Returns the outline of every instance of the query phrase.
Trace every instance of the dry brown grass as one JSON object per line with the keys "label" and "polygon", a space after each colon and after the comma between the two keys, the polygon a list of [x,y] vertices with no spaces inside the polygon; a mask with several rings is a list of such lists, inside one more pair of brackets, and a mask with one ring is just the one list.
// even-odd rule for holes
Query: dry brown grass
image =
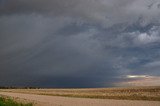
{"label": "dry brown grass", "polygon": [[59,96],[74,97],[91,98],[108,99],[117,99],[134,100],[149,100],[160,101],[160,87],[133,87],[131,88],[100,88],[82,89],[1,89],[0,91],[7,92],[25,93],[30,94],[46,95],[55,96]]}

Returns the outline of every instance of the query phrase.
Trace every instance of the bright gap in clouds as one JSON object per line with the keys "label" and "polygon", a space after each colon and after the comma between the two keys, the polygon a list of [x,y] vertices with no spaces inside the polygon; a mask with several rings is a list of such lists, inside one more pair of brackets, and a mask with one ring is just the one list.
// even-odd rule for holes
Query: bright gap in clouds
{"label": "bright gap in clouds", "polygon": [[127,75],[126,78],[149,78],[151,76],[145,75]]}
{"label": "bright gap in clouds", "polygon": [[143,75],[127,75],[124,79],[124,81],[114,84],[117,86],[159,86],[160,84],[160,77],[158,76]]}

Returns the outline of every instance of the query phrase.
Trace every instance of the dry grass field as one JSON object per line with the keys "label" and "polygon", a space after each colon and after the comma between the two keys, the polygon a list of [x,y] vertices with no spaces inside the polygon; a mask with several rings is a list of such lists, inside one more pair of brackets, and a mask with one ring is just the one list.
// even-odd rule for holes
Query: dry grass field
{"label": "dry grass field", "polygon": [[99,88],[81,89],[1,89],[0,91],[3,92],[12,92],[17,93],[34,94],[43,95],[58,96],[73,97],[86,98],[90,98],[107,99],[113,99],[130,100],[147,100],[156,101],[160,101],[160,87],[133,87],[131,88]]}

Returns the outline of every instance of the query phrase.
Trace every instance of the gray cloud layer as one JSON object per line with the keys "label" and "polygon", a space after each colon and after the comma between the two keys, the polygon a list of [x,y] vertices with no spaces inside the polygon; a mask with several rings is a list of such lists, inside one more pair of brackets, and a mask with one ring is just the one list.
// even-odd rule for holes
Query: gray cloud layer
{"label": "gray cloud layer", "polygon": [[1,14],[18,14],[16,13],[24,14],[37,13],[42,14],[49,15],[66,17],[66,16],[79,18],[84,20],[88,22],[90,21],[94,21],[98,23],[104,24],[104,26],[110,26],[112,25],[125,23],[128,24],[132,24],[138,21],[140,21],[139,25],[140,24],[143,26],[147,25],[151,23],[155,23],[160,22],[159,15],[160,17],[159,4],[160,4],[159,0],[98,0],[100,1],[92,0],[64,0],[26,0],[4,0],[6,1],[1,1]]}
{"label": "gray cloud layer", "polygon": [[[160,75],[158,71],[160,58],[160,47],[159,49],[160,41],[160,4],[159,0],[98,0],[100,1],[92,0],[26,0],[0,0],[0,60],[1,58],[0,67],[0,81],[1,85],[12,85],[25,86],[29,85],[34,86],[65,87],[90,87],[113,86],[113,83],[123,80],[120,76],[131,74]],[[154,69],[151,73],[149,69]]]}

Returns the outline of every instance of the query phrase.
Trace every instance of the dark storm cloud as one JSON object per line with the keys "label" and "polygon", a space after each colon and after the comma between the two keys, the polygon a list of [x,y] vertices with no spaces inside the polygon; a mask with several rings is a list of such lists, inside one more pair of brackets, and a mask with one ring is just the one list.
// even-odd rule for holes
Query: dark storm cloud
{"label": "dark storm cloud", "polygon": [[[61,17],[67,16],[82,19],[85,21],[90,22],[90,21],[103,24],[103,26],[107,27],[112,25],[125,23],[130,25],[138,21],[139,19],[139,24],[142,26],[148,25],[150,23],[156,23],[160,21],[159,19],[160,13],[158,6],[160,4],[158,0],[107,0],[98,0],[100,1],[92,0],[64,0],[26,0],[4,0],[6,1],[1,1],[1,8],[0,13],[3,14],[25,14],[36,13],[40,14],[58,16],[63,16]],[[152,6],[149,5],[153,4],[152,5]],[[150,6],[150,8],[147,7]]]}
{"label": "dark storm cloud", "polygon": [[[137,74],[160,75],[158,71],[160,58],[159,54],[160,50],[159,46],[160,44],[160,10],[158,7],[160,3],[158,0],[98,0],[100,1],[92,0],[25,0],[0,0],[0,76],[0,81],[1,85],[29,86],[54,87],[100,87],[115,86],[114,83],[125,80],[121,77],[123,76],[133,74]],[[150,73],[149,69],[155,69]]]}

